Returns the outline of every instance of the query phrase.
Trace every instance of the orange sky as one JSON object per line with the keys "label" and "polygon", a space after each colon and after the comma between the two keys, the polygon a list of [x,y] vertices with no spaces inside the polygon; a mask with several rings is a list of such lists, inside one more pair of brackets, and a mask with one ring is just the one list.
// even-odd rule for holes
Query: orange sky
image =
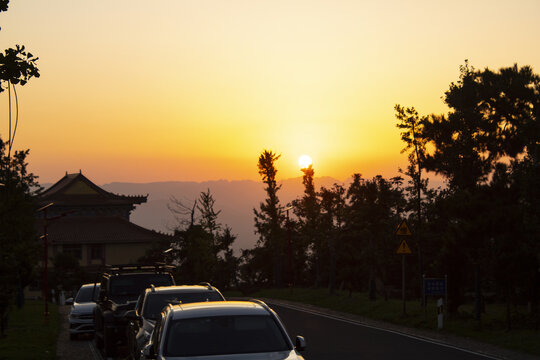
{"label": "orange sky", "polygon": [[[357,171],[367,176],[395,174],[405,161],[393,110],[394,104],[413,105],[422,113],[445,112],[441,98],[449,83],[458,79],[458,67],[467,58],[473,66],[497,68],[514,64],[530,65],[540,73],[540,51],[538,47],[540,2],[536,1],[415,1],[340,1],[172,0],[168,1],[110,0],[77,1],[69,0],[11,0],[9,12],[0,14],[0,49],[22,44],[41,58],[38,63],[42,76],[19,89],[20,123],[15,148],[31,148],[30,168],[44,182],[54,182],[67,172],[82,171],[97,184],[114,181],[146,182],[171,180],[258,179],[256,163],[261,150],[270,149],[283,155],[277,164],[279,178],[301,176],[296,160],[304,153],[313,157],[316,176],[330,176],[343,180]],[[7,138],[7,92],[0,94],[0,136]]]}

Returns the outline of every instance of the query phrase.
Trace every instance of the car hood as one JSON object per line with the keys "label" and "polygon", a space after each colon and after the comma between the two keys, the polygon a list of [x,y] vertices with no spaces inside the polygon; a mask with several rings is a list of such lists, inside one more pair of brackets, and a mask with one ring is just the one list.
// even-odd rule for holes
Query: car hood
{"label": "car hood", "polygon": [[157,359],[170,360],[187,360],[191,359],[202,360],[303,360],[304,358],[296,353],[293,349],[292,351],[285,351],[266,353],[233,354],[227,355],[198,356],[196,357],[160,357]]}
{"label": "car hood", "polygon": [[96,308],[96,303],[90,302],[88,303],[74,303],[71,308],[71,313],[74,314],[92,314],[94,311],[95,306]]}

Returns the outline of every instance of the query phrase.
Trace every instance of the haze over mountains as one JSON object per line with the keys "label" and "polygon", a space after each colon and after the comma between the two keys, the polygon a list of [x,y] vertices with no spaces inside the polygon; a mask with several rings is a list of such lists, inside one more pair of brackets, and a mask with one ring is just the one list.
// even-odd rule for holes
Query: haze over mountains
{"label": "haze over mountains", "polygon": [[[222,210],[217,220],[223,225],[229,225],[238,237],[232,247],[238,252],[242,249],[252,248],[257,240],[257,236],[254,232],[254,219],[253,208],[259,208],[260,202],[264,201],[266,196],[263,183],[249,180],[237,181],[221,180],[217,181],[197,182],[184,182],[178,181],[170,182],[132,183],[116,182],[100,185],[103,189],[115,193],[125,195],[148,195],[148,202],[137,206],[131,217],[131,221],[146,228],[164,232],[171,233],[178,224],[167,205],[171,203],[171,196],[189,205],[203,192],[209,189],[215,200],[215,210]],[[303,195],[304,188],[302,182],[302,177],[280,181],[282,187],[278,194],[282,206]],[[317,191],[322,186],[330,187],[335,183],[344,184],[340,181],[327,176],[314,179]]]}

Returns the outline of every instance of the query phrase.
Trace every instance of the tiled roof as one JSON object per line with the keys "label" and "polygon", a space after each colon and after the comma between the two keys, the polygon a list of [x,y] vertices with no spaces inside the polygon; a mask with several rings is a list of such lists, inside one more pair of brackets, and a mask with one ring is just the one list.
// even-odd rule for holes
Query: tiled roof
{"label": "tiled roof", "polygon": [[[168,239],[172,239],[172,236],[143,228],[120,217],[82,217],[68,216],[51,221],[47,226],[48,241],[57,244],[103,244],[126,243],[149,243]],[[37,234],[43,234],[43,220],[39,219],[36,222]]]}
{"label": "tiled roof", "polygon": [[38,201],[42,204],[53,202],[56,206],[65,205],[113,205],[140,204],[147,201],[148,195],[129,196],[114,194],[103,189],[96,185],[81,173],[67,174],[56,183],[47,189],[38,196]]}

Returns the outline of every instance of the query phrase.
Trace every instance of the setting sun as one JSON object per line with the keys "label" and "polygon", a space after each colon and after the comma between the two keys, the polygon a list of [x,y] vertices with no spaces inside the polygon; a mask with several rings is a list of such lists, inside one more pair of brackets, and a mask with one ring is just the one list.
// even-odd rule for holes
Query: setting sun
{"label": "setting sun", "polygon": [[[0,17],[3,47],[24,44],[37,58],[41,77],[17,87],[21,116],[13,149],[30,149],[29,168],[43,183],[56,182],[60,173],[82,169],[98,183],[131,182],[233,180],[260,180],[254,164],[261,149],[270,149],[283,156],[278,164],[281,180],[299,176],[299,155],[308,154],[317,161],[317,176],[328,176],[344,182],[353,174],[394,176],[408,164],[394,114],[394,105],[413,106],[422,114],[443,114],[449,110],[440,97],[459,76],[459,66],[468,58],[475,67],[496,69],[516,63],[540,69],[540,50],[530,44],[538,43],[540,1],[528,0],[513,2],[446,2],[389,0],[381,2],[304,0],[268,2],[256,1],[189,1],[161,0],[149,7],[145,1],[74,2],[64,1],[12,1]],[[0,138],[9,140],[8,92],[0,93]],[[146,49],[167,49],[165,57]],[[155,69],[167,69],[167,76],[157,75]],[[467,3],[468,10],[464,15],[462,3]]]}
{"label": "setting sun", "polygon": [[312,163],[312,158],[307,155],[303,155],[298,159],[298,163],[301,169],[308,168]]}

